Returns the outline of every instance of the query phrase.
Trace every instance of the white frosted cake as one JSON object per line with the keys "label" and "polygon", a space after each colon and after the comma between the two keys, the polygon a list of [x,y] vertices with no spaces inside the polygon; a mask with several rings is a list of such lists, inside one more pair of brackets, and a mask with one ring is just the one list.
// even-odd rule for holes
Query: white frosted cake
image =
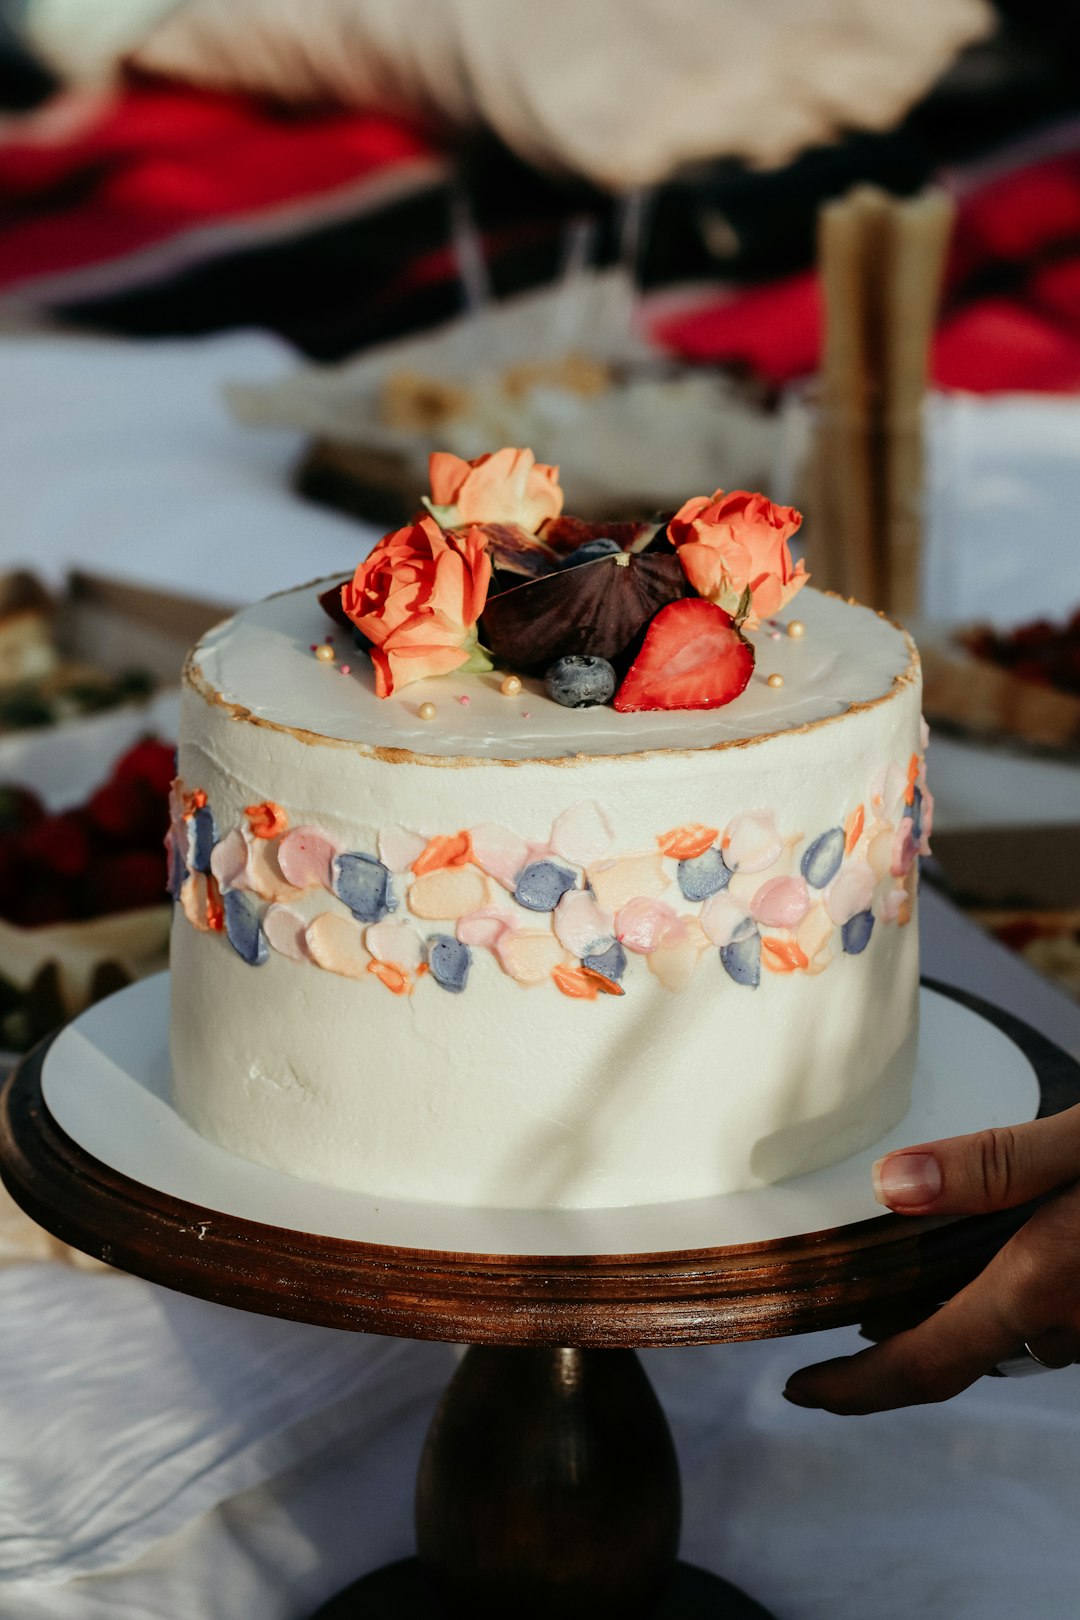
{"label": "white frosted cake", "polygon": [[[399,1199],[517,1207],[599,1207],[689,1199],[773,1182],[842,1158],[882,1137],[908,1108],[918,1023],[917,856],[928,830],[918,655],[908,635],[875,612],[810,589],[739,634],[754,669],[736,698],[702,708],[565,707],[538,677],[460,667],[377,694],[378,667],[322,614],[322,583],[264,601],[216,627],[193,652],[185,675],[173,830],[172,1055],[176,1106],[201,1133],[235,1153],[309,1179]],[[624,568],[612,555],[584,568]]]}

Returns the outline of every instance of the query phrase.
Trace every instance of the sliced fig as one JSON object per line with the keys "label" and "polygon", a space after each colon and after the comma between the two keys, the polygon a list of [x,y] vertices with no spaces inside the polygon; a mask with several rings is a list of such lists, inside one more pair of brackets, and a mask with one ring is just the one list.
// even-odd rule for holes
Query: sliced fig
{"label": "sliced fig", "polygon": [[590,540],[601,538],[615,539],[622,550],[637,552],[649,544],[657,529],[657,523],[646,521],[618,521],[614,522],[590,521],[567,515],[563,515],[549,520],[542,525],[540,533],[542,541],[562,559]]}
{"label": "sliced fig", "polygon": [[510,585],[523,579],[535,579],[548,574],[559,566],[559,559],[553,549],[518,525],[493,523],[470,524],[469,529],[479,529],[485,537],[494,572],[499,576],[515,576],[505,583]]}
{"label": "sliced fig", "polygon": [[480,625],[480,640],[498,662],[525,673],[543,673],[555,659],[574,654],[586,654],[611,661],[617,658],[664,605],[694,594],[675,554],[615,554],[526,583],[489,598]]}

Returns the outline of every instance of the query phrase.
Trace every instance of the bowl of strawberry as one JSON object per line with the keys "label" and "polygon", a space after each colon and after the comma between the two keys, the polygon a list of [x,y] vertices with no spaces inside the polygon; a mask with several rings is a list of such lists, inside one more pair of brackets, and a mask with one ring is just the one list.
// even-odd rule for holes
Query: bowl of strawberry
{"label": "bowl of strawberry", "polygon": [[166,963],[170,913],[163,842],[168,823],[168,789],[175,770],[173,745],[145,737],[117,759],[108,778],[79,806],[51,812],[34,791],[22,785],[0,783],[0,1048],[19,1052],[96,999]]}

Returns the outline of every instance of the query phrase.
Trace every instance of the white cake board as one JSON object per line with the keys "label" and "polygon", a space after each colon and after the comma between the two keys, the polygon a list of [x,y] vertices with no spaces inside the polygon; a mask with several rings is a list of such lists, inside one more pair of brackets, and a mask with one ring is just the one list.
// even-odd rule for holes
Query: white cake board
{"label": "white cake board", "polygon": [[1041,1097],[1032,1065],[1008,1037],[974,1012],[938,992],[921,989],[921,1031],[912,1105],[907,1117],[880,1142],[841,1163],[772,1187],[674,1203],[587,1210],[512,1210],[401,1202],[314,1184],[235,1156],[198,1136],[170,1104],[167,972],[133,985],[85,1012],[62,1031],[46,1054],[41,1087],[50,1115],[80,1148],[115,1171],[160,1192],[224,1215],[332,1238],[432,1251],[484,1255],[622,1255],[663,1253],[762,1242],[843,1226],[885,1214],[872,1195],[871,1165],[884,1153],[904,1145],[1034,1119]]}

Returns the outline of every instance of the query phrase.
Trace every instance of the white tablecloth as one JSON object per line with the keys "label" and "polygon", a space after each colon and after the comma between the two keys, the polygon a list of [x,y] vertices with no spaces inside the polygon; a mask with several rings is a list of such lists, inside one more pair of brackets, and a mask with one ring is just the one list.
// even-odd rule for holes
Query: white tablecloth
{"label": "white tablecloth", "polygon": [[[397,1343],[260,1319],[168,1295],[134,1279],[29,1265],[0,1274],[0,1573],[1,1620],[171,1620],[193,1614],[204,1620],[299,1620],[352,1576],[411,1551],[411,1493],[422,1434],[454,1359],[447,1346]],[[801,1364],[858,1347],[854,1329],[809,1338],[648,1353],[644,1359],[672,1423],[684,1471],[684,1556],[741,1583],[784,1620],[1027,1620],[1074,1620],[1078,1611],[1076,1525],[1080,1516],[1080,1369],[1019,1382],[985,1381],[946,1406],[855,1420],[796,1410],[780,1399],[785,1376]],[[231,427],[217,396],[222,379],[272,375],[290,360],[278,344],[255,334],[202,342],[135,345],[26,339],[1,344],[0,510],[5,514],[0,562],[31,562],[56,576],[71,563],[237,601],[354,563],[366,537],[347,520],[300,505],[283,488],[295,442]],[[1080,1055],[1080,1011],[928,892],[923,910],[926,970],[1014,1010]],[[953,782],[963,814],[963,769]]]}

